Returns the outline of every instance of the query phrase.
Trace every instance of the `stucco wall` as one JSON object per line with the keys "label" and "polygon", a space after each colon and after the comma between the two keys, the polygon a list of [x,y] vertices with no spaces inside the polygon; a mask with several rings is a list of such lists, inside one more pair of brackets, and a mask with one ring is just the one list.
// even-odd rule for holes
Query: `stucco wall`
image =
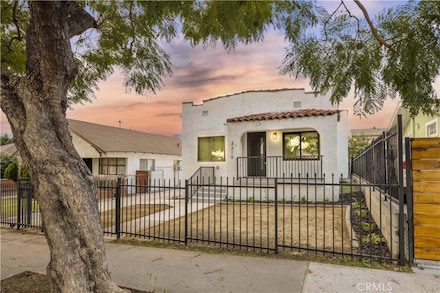
{"label": "stucco wall", "polygon": [[[339,178],[341,173],[347,177],[348,167],[348,156],[347,151],[348,147],[347,143],[348,139],[346,130],[347,126],[340,126],[346,118],[347,112],[343,111],[338,121],[338,115],[313,117],[308,117],[293,119],[271,120],[256,122],[255,121],[245,122],[228,123],[227,128],[227,145],[226,149],[230,150],[226,160],[227,166],[226,173],[221,174],[224,176],[236,173],[237,163],[236,158],[240,156],[247,156],[246,149],[246,133],[251,132],[266,131],[267,156],[282,156],[283,152],[283,133],[297,131],[318,131],[320,138],[320,153],[323,159],[323,173],[330,177],[333,173]],[[277,131],[277,139],[273,139],[272,134]],[[234,146],[234,151],[231,153],[232,146]],[[315,174],[309,174],[311,178]]]}
{"label": "stucco wall", "polygon": [[319,185],[323,182],[321,181],[313,183],[299,182],[280,184],[276,185],[277,193],[275,197],[275,188],[272,186],[266,187],[264,186],[252,185],[248,187],[235,187],[229,186],[227,189],[227,198],[233,200],[250,201],[275,201],[282,202],[286,201],[291,202],[331,202],[339,200],[339,186]]}
{"label": "stucco wall", "polygon": [[[184,103],[182,113],[182,142],[183,178],[189,178],[200,166],[215,166],[215,176],[236,177],[236,158],[240,156],[246,156],[246,132],[266,132],[267,156],[282,156],[282,133],[290,131],[315,130],[319,132],[321,144],[320,152],[324,160],[324,171],[329,177],[333,172],[338,177],[342,174],[347,177],[348,169],[348,138],[347,111],[343,111],[338,115],[315,117],[309,117],[293,119],[269,120],[257,122],[242,122],[226,123],[226,119],[245,115],[272,112],[285,112],[303,109],[318,109],[333,110],[338,108],[330,103],[329,96],[317,96],[313,93],[307,93],[302,89],[292,89],[288,90],[247,92],[206,100],[200,106],[192,103]],[[204,136],[225,136],[225,162],[197,162],[197,138]],[[294,102],[301,102],[301,108],[294,108]],[[273,132],[278,132],[277,140],[272,139]]]}

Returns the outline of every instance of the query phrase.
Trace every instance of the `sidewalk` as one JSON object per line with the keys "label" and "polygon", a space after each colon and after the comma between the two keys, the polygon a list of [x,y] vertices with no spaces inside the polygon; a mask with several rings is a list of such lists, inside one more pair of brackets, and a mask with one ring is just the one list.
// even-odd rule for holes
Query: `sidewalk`
{"label": "sidewalk", "polygon": [[[416,273],[407,273],[299,261],[219,254],[208,254],[195,251],[190,251],[144,247],[106,243],[108,262],[114,280],[118,285],[149,291],[175,293],[197,292],[222,293],[230,292],[239,293],[274,292],[278,293],[291,292],[431,292],[437,292],[440,285],[440,269],[415,269]],[[49,258],[49,250],[44,236],[35,234],[27,234],[7,229],[1,229],[1,280],[24,271],[32,271],[44,274]]]}

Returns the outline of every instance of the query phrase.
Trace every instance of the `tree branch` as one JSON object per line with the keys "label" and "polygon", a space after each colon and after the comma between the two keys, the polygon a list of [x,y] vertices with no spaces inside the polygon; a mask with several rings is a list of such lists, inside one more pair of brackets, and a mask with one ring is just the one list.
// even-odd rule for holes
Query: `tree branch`
{"label": "tree branch", "polygon": [[18,3],[19,5],[18,1],[14,1],[13,8],[13,14],[12,19],[15,26],[17,30],[17,36],[15,36],[11,38],[6,46],[8,48],[8,52],[12,52],[12,49],[11,49],[13,41],[15,41],[13,40],[22,41],[22,39],[19,22],[17,17]]}
{"label": "tree branch", "polygon": [[347,7],[348,6],[346,6],[344,1],[341,1],[341,6],[342,4],[348,13],[350,17],[355,19],[357,24],[357,33],[361,32],[360,31],[360,22],[359,17],[358,19],[355,15],[354,16],[351,12]]}
{"label": "tree branch", "polygon": [[375,39],[382,45],[386,47],[392,51],[394,51],[393,47],[383,39],[380,37],[370,18],[368,14],[368,12],[362,3],[358,0],[353,0],[361,10],[363,13],[366,20]]}
{"label": "tree branch", "polygon": [[76,35],[78,35],[90,28],[97,28],[97,23],[95,19],[86,11],[74,1],[69,1],[67,4],[68,21],[69,29],[69,39]]}
{"label": "tree branch", "polygon": [[25,120],[24,117],[26,116],[24,106],[18,92],[20,90],[26,90],[25,86],[22,85],[23,78],[12,74],[2,69],[1,73],[1,77],[0,86],[2,93],[0,96],[0,107],[7,117],[10,123],[12,129],[22,131],[21,128],[22,124]]}
{"label": "tree branch", "polygon": [[340,8],[343,3],[342,0],[341,2],[338,6],[331,14],[326,20],[324,24],[324,28],[322,29],[324,29],[325,39],[327,42],[328,38],[327,29],[327,25],[331,19],[335,14],[339,8]]}

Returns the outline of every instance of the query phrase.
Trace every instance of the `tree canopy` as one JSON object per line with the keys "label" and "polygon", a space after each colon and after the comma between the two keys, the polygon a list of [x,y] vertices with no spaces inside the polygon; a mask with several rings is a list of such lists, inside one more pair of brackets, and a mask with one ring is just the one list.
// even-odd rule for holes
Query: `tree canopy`
{"label": "tree canopy", "polygon": [[[72,48],[78,68],[78,73],[69,90],[69,102],[89,100],[98,88],[98,82],[105,79],[117,68],[125,75],[124,86],[129,90],[134,90],[138,95],[156,91],[162,87],[162,78],[171,74],[170,56],[160,47],[160,42],[169,42],[179,34],[193,45],[215,46],[219,40],[226,50],[232,50],[239,43],[248,43],[262,41],[265,30],[272,26],[283,29],[293,35],[299,35],[302,30],[317,21],[316,12],[320,10],[313,4],[307,1],[225,1],[92,1],[78,3],[83,6],[90,15],[86,14],[74,18],[83,20],[90,29],[72,39]],[[2,45],[2,68],[8,72],[24,73],[26,56],[25,47],[25,33],[29,19],[27,3],[22,1],[4,1],[2,5]],[[294,17],[285,13],[286,11],[295,11]]]}
{"label": "tree canopy", "polygon": [[348,150],[348,154],[350,158],[354,158],[361,154],[371,143],[373,141],[363,134],[362,134],[358,136],[351,136],[349,139]]}
{"label": "tree canopy", "polygon": [[8,144],[13,143],[13,138],[11,138],[7,135],[9,134],[5,134],[1,136],[0,137],[0,145],[4,145]]}
{"label": "tree canopy", "polygon": [[[339,103],[354,89],[356,112],[361,114],[379,111],[387,97],[400,96],[405,107],[409,108],[413,115],[419,112],[430,113],[440,110],[433,82],[439,74],[440,54],[439,33],[440,3],[436,1],[418,1],[383,11],[371,19],[365,9],[365,18],[355,17],[342,0],[335,11],[327,11],[310,1],[114,1],[78,2],[85,10],[72,17],[88,24],[89,29],[72,39],[72,47],[79,73],[71,84],[68,96],[70,104],[90,100],[98,87],[98,82],[105,79],[118,67],[125,76],[124,87],[139,94],[157,91],[163,84],[163,78],[172,74],[169,54],[160,47],[161,42],[167,42],[180,35],[194,45],[215,46],[219,40],[227,50],[232,50],[239,43],[257,42],[264,39],[264,32],[271,28],[282,30],[290,44],[286,52],[281,72],[298,78],[309,77],[313,90],[323,93],[330,91],[333,103]],[[25,44],[26,30],[29,19],[28,4],[24,1],[2,1],[2,37],[1,54],[2,70],[24,74],[26,55]]]}
{"label": "tree canopy", "polygon": [[288,35],[291,45],[286,54],[281,72],[298,77],[309,77],[312,88],[320,92],[331,92],[331,99],[335,104],[343,100],[353,88],[356,100],[355,111],[360,114],[373,113],[381,109],[387,96],[394,97],[398,94],[404,106],[414,115],[420,112],[428,114],[439,112],[440,102],[433,84],[440,73],[440,1],[417,1],[383,11],[372,20],[361,2],[354,0],[363,12],[365,18],[359,18],[352,14],[342,0],[336,10],[320,18],[319,29],[311,33],[291,37]]}

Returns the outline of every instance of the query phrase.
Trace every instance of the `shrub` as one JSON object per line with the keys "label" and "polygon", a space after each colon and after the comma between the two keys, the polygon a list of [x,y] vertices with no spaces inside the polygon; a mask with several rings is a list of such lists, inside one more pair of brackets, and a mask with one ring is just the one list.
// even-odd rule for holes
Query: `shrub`
{"label": "shrub", "polygon": [[27,167],[23,164],[20,165],[17,159],[15,157],[8,165],[4,171],[4,178],[15,181],[20,178],[30,178],[29,173]]}
{"label": "shrub", "polygon": [[18,169],[18,164],[17,160],[15,160],[9,164],[5,170],[4,175],[6,179],[17,181],[18,177],[18,173],[19,167]]}
{"label": "shrub", "polygon": [[4,173],[6,169],[15,159],[16,162],[16,158],[14,156],[7,153],[1,152],[0,155],[0,163],[1,173],[0,177],[2,178],[6,178],[4,174]]}

